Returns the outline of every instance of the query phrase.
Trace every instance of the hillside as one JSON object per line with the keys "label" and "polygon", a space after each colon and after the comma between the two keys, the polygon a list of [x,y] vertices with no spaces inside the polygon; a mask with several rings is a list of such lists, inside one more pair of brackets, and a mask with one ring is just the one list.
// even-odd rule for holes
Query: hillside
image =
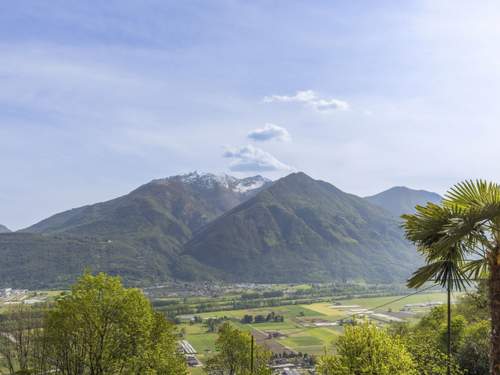
{"label": "hillside", "polygon": [[405,187],[394,187],[375,195],[364,198],[372,203],[380,206],[390,212],[395,216],[399,218],[402,214],[409,213],[415,213],[415,205],[424,205],[429,202],[436,203],[441,203],[442,197],[438,194],[423,190],[415,190]]}
{"label": "hillside", "polygon": [[5,226],[0,224],[0,233],[9,233],[11,232],[10,229]]}
{"label": "hillside", "polygon": [[271,186],[208,225],[185,245],[185,254],[193,257],[201,263],[222,273],[225,279],[236,281],[285,282],[322,281],[336,279],[363,279],[371,281],[386,282],[406,279],[419,260],[414,251],[404,239],[395,219],[384,210],[359,197],[345,193],[325,182],[314,180],[303,173],[295,173],[279,180]]}
{"label": "hillside", "polygon": [[240,179],[225,175],[199,174],[195,172],[187,175],[171,177],[152,181],[124,196],[105,202],[74,209],[57,214],[17,233],[0,236],[0,269],[9,271],[0,273],[0,285],[17,280],[36,280],[40,286],[60,285],[80,274],[87,267],[96,271],[100,270],[122,275],[128,283],[150,283],[175,278],[211,278],[196,262],[180,255],[183,244],[191,238],[194,232],[215,218],[244,201],[271,182],[259,176]]}
{"label": "hillside", "polygon": [[68,234],[113,237],[134,234],[134,236],[157,229],[176,242],[183,243],[197,229],[250,197],[271,182],[259,176],[251,177],[240,180],[228,175],[220,176],[195,173],[154,180],[124,196],[105,202],[82,207],[59,213],[23,230],[23,232],[49,234],[64,233]]}
{"label": "hillside", "polygon": [[119,275],[126,281],[127,285],[146,285],[178,276],[183,277],[183,269],[190,268],[191,273],[197,272],[200,278],[210,279],[211,275],[204,273],[203,268],[190,259],[185,260],[181,257],[165,253],[146,246],[135,246],[125,242],[104,240],[97,238],[84,238],[56,235],[44,235],[28,233],[11,233],[0,235],[0,270],[0,287],[5,286],[24,288],[50,288],[67,287],[80,275],[86,267],[94,272],[106,272],[113,275]]}
{"label": "hillside", "polygon": [[415,252],[403,238],[395,216],[384,209],[362,198],[342,192],[331,184],[313,179],[302,173],[292,174],[273,183],[259,176],[242,179],[226,176],[192,173],[152,181],[124,196],[108,201],[74,209],[55,215],[19,232],[0,234],[0,281],[0,285],[24,287],[56,287],[68,285],[86,268],[121,275],[128,285],[148,285],[171,279],[190,280],[222,279],[232,281],[277,282],[305,282],[361,279],[374,282],[403,281],[414,269],[419,260]]}

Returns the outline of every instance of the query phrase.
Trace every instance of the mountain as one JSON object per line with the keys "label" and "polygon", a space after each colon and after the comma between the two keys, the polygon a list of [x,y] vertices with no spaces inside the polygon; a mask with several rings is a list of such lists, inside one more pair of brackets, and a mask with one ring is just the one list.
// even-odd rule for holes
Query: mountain
{"label": "mountain", "polygon": [[241,179],[225,175],[202,174],[195,172],[190,174],[154,180],[123,196],[109,201],[86,206],[59,213],[19,232],[0,235],[0,269],[9,271],[0,273],[0,285],[17,280],[32,280],[40,286],[63,285],[82,272],[84,268],[122,275],[127,282],[132,284],[151,283],[173,278],[211,278],[197,262],[181,254],[182,247],[201,227],[254,195],[262,189],[271,184],[270,180],[258,176]]}
{"label": "mountain", "polygon": [[415,213],[415,205],[425,205],[429,202],[436,203],[441,203],[442,198],[439,194],[423,190],[415,190],[402,186],[394,187],[375,195],[364,198],[372,203],[382,207],[398,218],[402,215],[408,213]]}
{"label": "mountain", "polygon": [[[387,210],[363,198],[346,193],[325,182],[313,179],[303,173],[295,173],[273,182],[259,176],[241,179],[226,175],[194,173],[154,180],[125,195],[109,201],[86,206],[59,213],[21,231],[0,234],[0,285],[34,288],[66,287],[87,268],[121,276],[128,285],[154,284],[171,279],[188,280],[213,280],[265,282],[308,282],[361,279],[371,282],[403,281],[413,271],[420,260],[413,248],[404,239],[396,217]],[[398,195],[390,195],[386,197],[388,203]]]}
{"label": "mountain", "polygon": [[136,235],[157,230],[170,237],[175,242],[183,243],[196,230],[216,217],[246,200],[261,189],[268,185],[270,181],[260,176],[239,179],[226,175],[201,174],[194,172],[189,174],[154,180],[124,196],[105,202],[82,207],[59,213],[23,230],[23,232],[50,234],[62,233],[80,235],[95,235],[109,237]]}
{"label": "mountain", "polygon": [[184,253],[211,269],[218,276],[230,281],[293,282],[308,282],[347,279],[362,279],[374,282],[388,282],[404,280],[414,269],[419,260],[413,248],[404,240],[397,222],[390,213],[360,197],[345,193],[328,183],[312,179],[303,173],[294,173],[277,181],[267,188],[207,225],[185,245]]}
{"label": "mountain", "polygon": [[11,232],[10,229],[5,226],[0,224],[0,233],[9,233]]}

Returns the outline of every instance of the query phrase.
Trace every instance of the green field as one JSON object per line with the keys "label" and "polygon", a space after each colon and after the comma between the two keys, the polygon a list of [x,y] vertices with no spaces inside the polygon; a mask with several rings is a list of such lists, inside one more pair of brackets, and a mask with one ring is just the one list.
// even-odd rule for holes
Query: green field
{"label": "green field", "polygon": [[[342,332],[342,326],[326,326],[318,327],[313,325],[317,323],[326,323],[335,321],[349,316],[346,310],[337,307],[330,303],[316,303],[308,305],[295,305],[213,312],[198,314],[204,319],[222,317],[228,317],[239,329],[247,331],[257,330],[267,335],[268,332],[280,332],[280,337],[269,340],[269,343],[274,342],[294,351],[317,355],[322,354],[325,350],[332,351],[336,340]],[[434,302],[446,302],[446,293],[426,293],[412,296],[399,300],[402,296],[356,298],[339,301],[342,305],[358,305],[363,308],[372,308],[387,304],[376,312],[398,311],[407,304]],[[184,327],[186,334],[186,339],[199,351],[199,358],[202,362],[214,352],[214,344],[217,336],[213,333],[207,333],[204,324],[183,324],[179,327]],[[238,321],[245,315],[266,315],[271,312],[285,316],[284,322],[274,322],[243,324]]]}
{"label": "green field", "polygon": [[[389,303],[389,304],[380,309],[380,311],[386,311],[390,309],[397,311],[407,304],[425,303],[432,302],[446,302],[446,293],[435,292],[437,293],[432,293],[418,294],[410,296],[398,301],[390,303],[390,302],[398,299],[398,296],[379,297],[367,298],[357,298],[339,301],[345,305],[353,305],[357,304],[366,308],[372,308]],[[452,297],[457,298],[459,294],[456,294]]]}

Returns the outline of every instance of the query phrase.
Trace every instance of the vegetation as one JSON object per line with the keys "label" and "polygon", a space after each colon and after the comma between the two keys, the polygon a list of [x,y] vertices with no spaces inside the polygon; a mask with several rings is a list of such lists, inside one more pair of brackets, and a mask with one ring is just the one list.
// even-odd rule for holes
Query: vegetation
{"label": "vegetation", "polygon": [[343,192],[328,183],[315,180],[302,173],[294,173],[279,180],[249,200],[204,227],[185,247],[185,252],[201,263],[219,271],[221,276],[229,281],[290,282],[319,282],[323,281],[363,279],[369,282],[388,282],[403,281],[418,261],[418,255],[411,251],[396,221],[391,214],[361,198]]}
{"label": "vegetation", "polygon": [[206,362],[206,372],[211,375],[271,375],[271,370],[267,367],[271,357],[271,353],[260,345],[254,345],[253,354],[252,358],[252,339],[249,333],[242,332],[235,328],[230,323],[224,323],[219,330],[219,335],[215,344],[218,352]]}
{"label": "vegetation", "polygon": [[64,375],[153,374],[178,375],[187,374],[184,358],[177,353],[177,342],[172,325],[166,321],[163,315],[154,312],[148,300],[137,289],[125,289],[118,278],[100,274],[96,276],[85,274],[73,287],[71,293],[62,297],[45,311],[34,311],[32,307],[22,306],[8,315],[1,332],[1,353],[7,359],[10,374],[15,374],[21,371],[32,374],[44,374],[53,372]]}
{"label": "vegetation", "polygon": [[[415,324],[403,323],[393,323],[383,328],[368,324],[346,327],[345,334],[336,341],[337,355],[325,355],[320,358],[319,364],[320,374],[390,374],[448,375],[447,338],[447,315],[445,306],[437,306]],[[452,358],[450,375],[489,375],[488,351],[489,347],[489,320],[481,319],[487,311],[484,301],[486,288],[481,283],[477,291],[468,293],[462,297],[453,309],[452,332]],[[401,358],[398,362],[390,358]],[[396,366],[405,365],[403,369]],[[391,368],[393,361],[395,365]]]}
{"label": "vegetation", "polygon": [[69,287],[85,269],[121,276],[126,284],[144,286],[173,279],[186,280],[212,280],[270,282],[313,282],[359,280],[370,282],[402,282],[418,260],[403,237],[402,232],[392,214],[362,198],[343,192],[328,183],[314,180],[302,173],[295,173],[272,184],[266,183],[257,195],[258,190],[242,193],[217,182],[209,183],[201,177],[188,179],[178,176],[151,182],[124,196],[105,202],[77,208],[57,214],[20,232],[0,234],[0,270],[0,285],[31,289]]}
{"label": "vegetation", "polygon": [[184,183],[180,175],[171,178],[153,181],[119,198],[62,212],[46,219],[20,232],[0,235],[0,285],[25,288],[69,287],[87,267],[94,272],[103,272],[121,276],[128,285],[146,285],[175,278],[184,279],[211,279],[215,276],[190,257],[181,256],[182,247],[200,227],[247,199],[251,191],[244,194],[227,188],[220,184],[208,185],[200,181],[196,183]]}
{"label": "vegetation", "polygon": [[400,340],[391,336],[383,330],[379,329],[375,326],[370,324],[362,324],[364,325],[346,327],[344,335],[337,341],[337,354],[332,356],[326,354],[320,358],[318,366],[318,373],[324,375],[355,375],[359,374],[374,375],[417,375],[416,367],[412,357]]}
{"label": "vegetation", "polygon": [[276,315],[274,311],[272,311],[266,315],[263,315],[259,314],[254,316],[249,314],[247,314],[241,319],[241,323],[247,324],[256,323],[277,322],[284,322],[284,316],[282,315],[277,314]]}
{"label": "vegetation", "polygon": [[430,280],[434,280],[442,284],[460,288],[466,283],[469,277],[475,278],[488,274],[488,283],[491,320],[490,373],[494,375],[500,374],[500,185],[483,181],[458,183],[447,193],[442,205],[430,204],[424,207],[417,207],[417,214],[404,216],[406,236],[417,245],[421,253],[426,257],[427,265],[419,269],[410,281],[410,286],[419,286]]}

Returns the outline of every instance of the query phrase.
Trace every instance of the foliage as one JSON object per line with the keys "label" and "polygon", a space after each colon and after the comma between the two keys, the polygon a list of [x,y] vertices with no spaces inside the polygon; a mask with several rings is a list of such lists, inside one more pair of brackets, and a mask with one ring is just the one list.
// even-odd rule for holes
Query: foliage
{"label": "foliage", "polygon": [[371,324],[364,324],[356,326],[346,326],[345,333],[339,340],[337,344],[337,354],[333,356],[327,355],[321,356],[318,366],[318,373],[324,375],[356,375],[360,374],[369,375],[408,375],[417,374],[413,360],[411,356],[399,338],[393,336]]}
{"label": "foliage", "polygon": [[[489,303],[484,303],[485,293],[485,285],[479,284],[476,292],[468,292],[465,297],[459,299],[458,303],[453,307],[452,322],[452,350],[451,373],[455,375],[465,374],[472,375],[484,375],[489,374],[488,354],[489,350],[490,323],[488,319],[481,319]],[[447,331],[446,306],[440,306],[434,308],[415,325],[403,324],[392,324],[387,331],[392,335],[400,338],[414,359],[419,374],[428,375],[446,375],[448,362],[447,353]],[[463,311],[466,315],[460,315]]]}
{"label": "foliage", "polygon": [[490,317],[490,310],[488,292],[488,286],[485,280],[480,280],[477,284],[477,289],[473,292],[468,292],[460,298],[459,302],[456,306],[456,313],[465,317],[468,322],[479,322],[483,320],[488,320]]}
{"label": "foliage", "polygon": [[118,278],[100,274],[96,276],[86,274],[72,287],[72,293],[56,302],[54,306],[47,314],[45,330],[47,353],[47,361],[54,364],[61,373],[69,375],[76,373],[89,374],[140,373],[149,374],[184,374],[186,370],[183,358],[176,354],[176,343],[172,328],[162,315],[154,312],[148,300],[136,289],[125,289]]}
{"label": "foliage", "polygon": [[184,359],[177,351],[177,341],[173,327],[162,314],[154,312],[151,305],[144,295],[137,289],[127,289],[123,287],[119,278],[101,274],[94,276],[87,273],[83,275],[73,287],[71,293],[61,297],[42,314],[30,306],[19,306],[13,313],[9,313],[6,320],[2,323],[0,333],[2,355],[8,359],[11,374],[18,373],[40,375],[50,373],[65,375],[105,375],[128,374],[163,375],[177,375],[188,374]]}
{"label": "foliage", "polygon": [[411,287],[419,287],[427,281],[433,280],[444,286],[456,288],[463,288],[470,278],[475,279],[488,275],[488,284],[491,307],[490,311],[491,321],[490,370],[492,374],[500,374],[500,184],[479,180],[477,181],[466,181],[453,186],[447,193],[442,205],[428,204],[424,207],[418,206],[416,215],[403,215],[405,221],[404,226],[407,238],[416,244],[420,252],[425,256],[427,264],[419,269],[408,282]]}
{"label": "foliage", "polygon": [[251,337],[249,333],[244,333],[233,327],[230,323],[226,322],[219,328],[219,335],[216,342],[217,353],[207,361],[205,370],[209,375],[270,375],[271,371],[267,366],[271,357],[271,353],[266,349],[259,345],[254,345],[254,370],[251,374]]}
{"label": "foliage", "polygon": [[467,369],[467,375],[483,375],[488,374],[489,370],[488,357],[490,343],[489,341],[490,329],[491,329],[489,321],[484,320],[467,326],[463,343],[463,344],[458,351],[458,361],[462,368]]}
{"label": "foliage", "polygon": [[[421,325],[417,325],[414,329],[407,326],[406,334],[399,336],[400,333],[392,332],[398,335],[404,344],[414,361],[418,375],[447,375],[448,359],[441,346],[440,338],[438,332]],[[455,361],[452,361],[451,368],[451,375],[462,375],[463,372]]]}
{"label": "foliage", "polygon": [[277,314],[276,315],[274,311],[272,311],[265,316],[260,314],[253,316],[254,315],[245,314],[243,318],[242,318],[240,322],[244,324],[258,323],[275,322],[280,322],[280,323],[284,322],[284,316],[282,315]]}
{"label": "foliage", "polygon": [[29,305],[12,305],[3,316],[0,322],[0,354],[5,360],[9,373],[14,374],[27,371],[36,366],[36,359],[40,354],[37,350],[41,335],[41,316],[43,309],[35,308]]}

